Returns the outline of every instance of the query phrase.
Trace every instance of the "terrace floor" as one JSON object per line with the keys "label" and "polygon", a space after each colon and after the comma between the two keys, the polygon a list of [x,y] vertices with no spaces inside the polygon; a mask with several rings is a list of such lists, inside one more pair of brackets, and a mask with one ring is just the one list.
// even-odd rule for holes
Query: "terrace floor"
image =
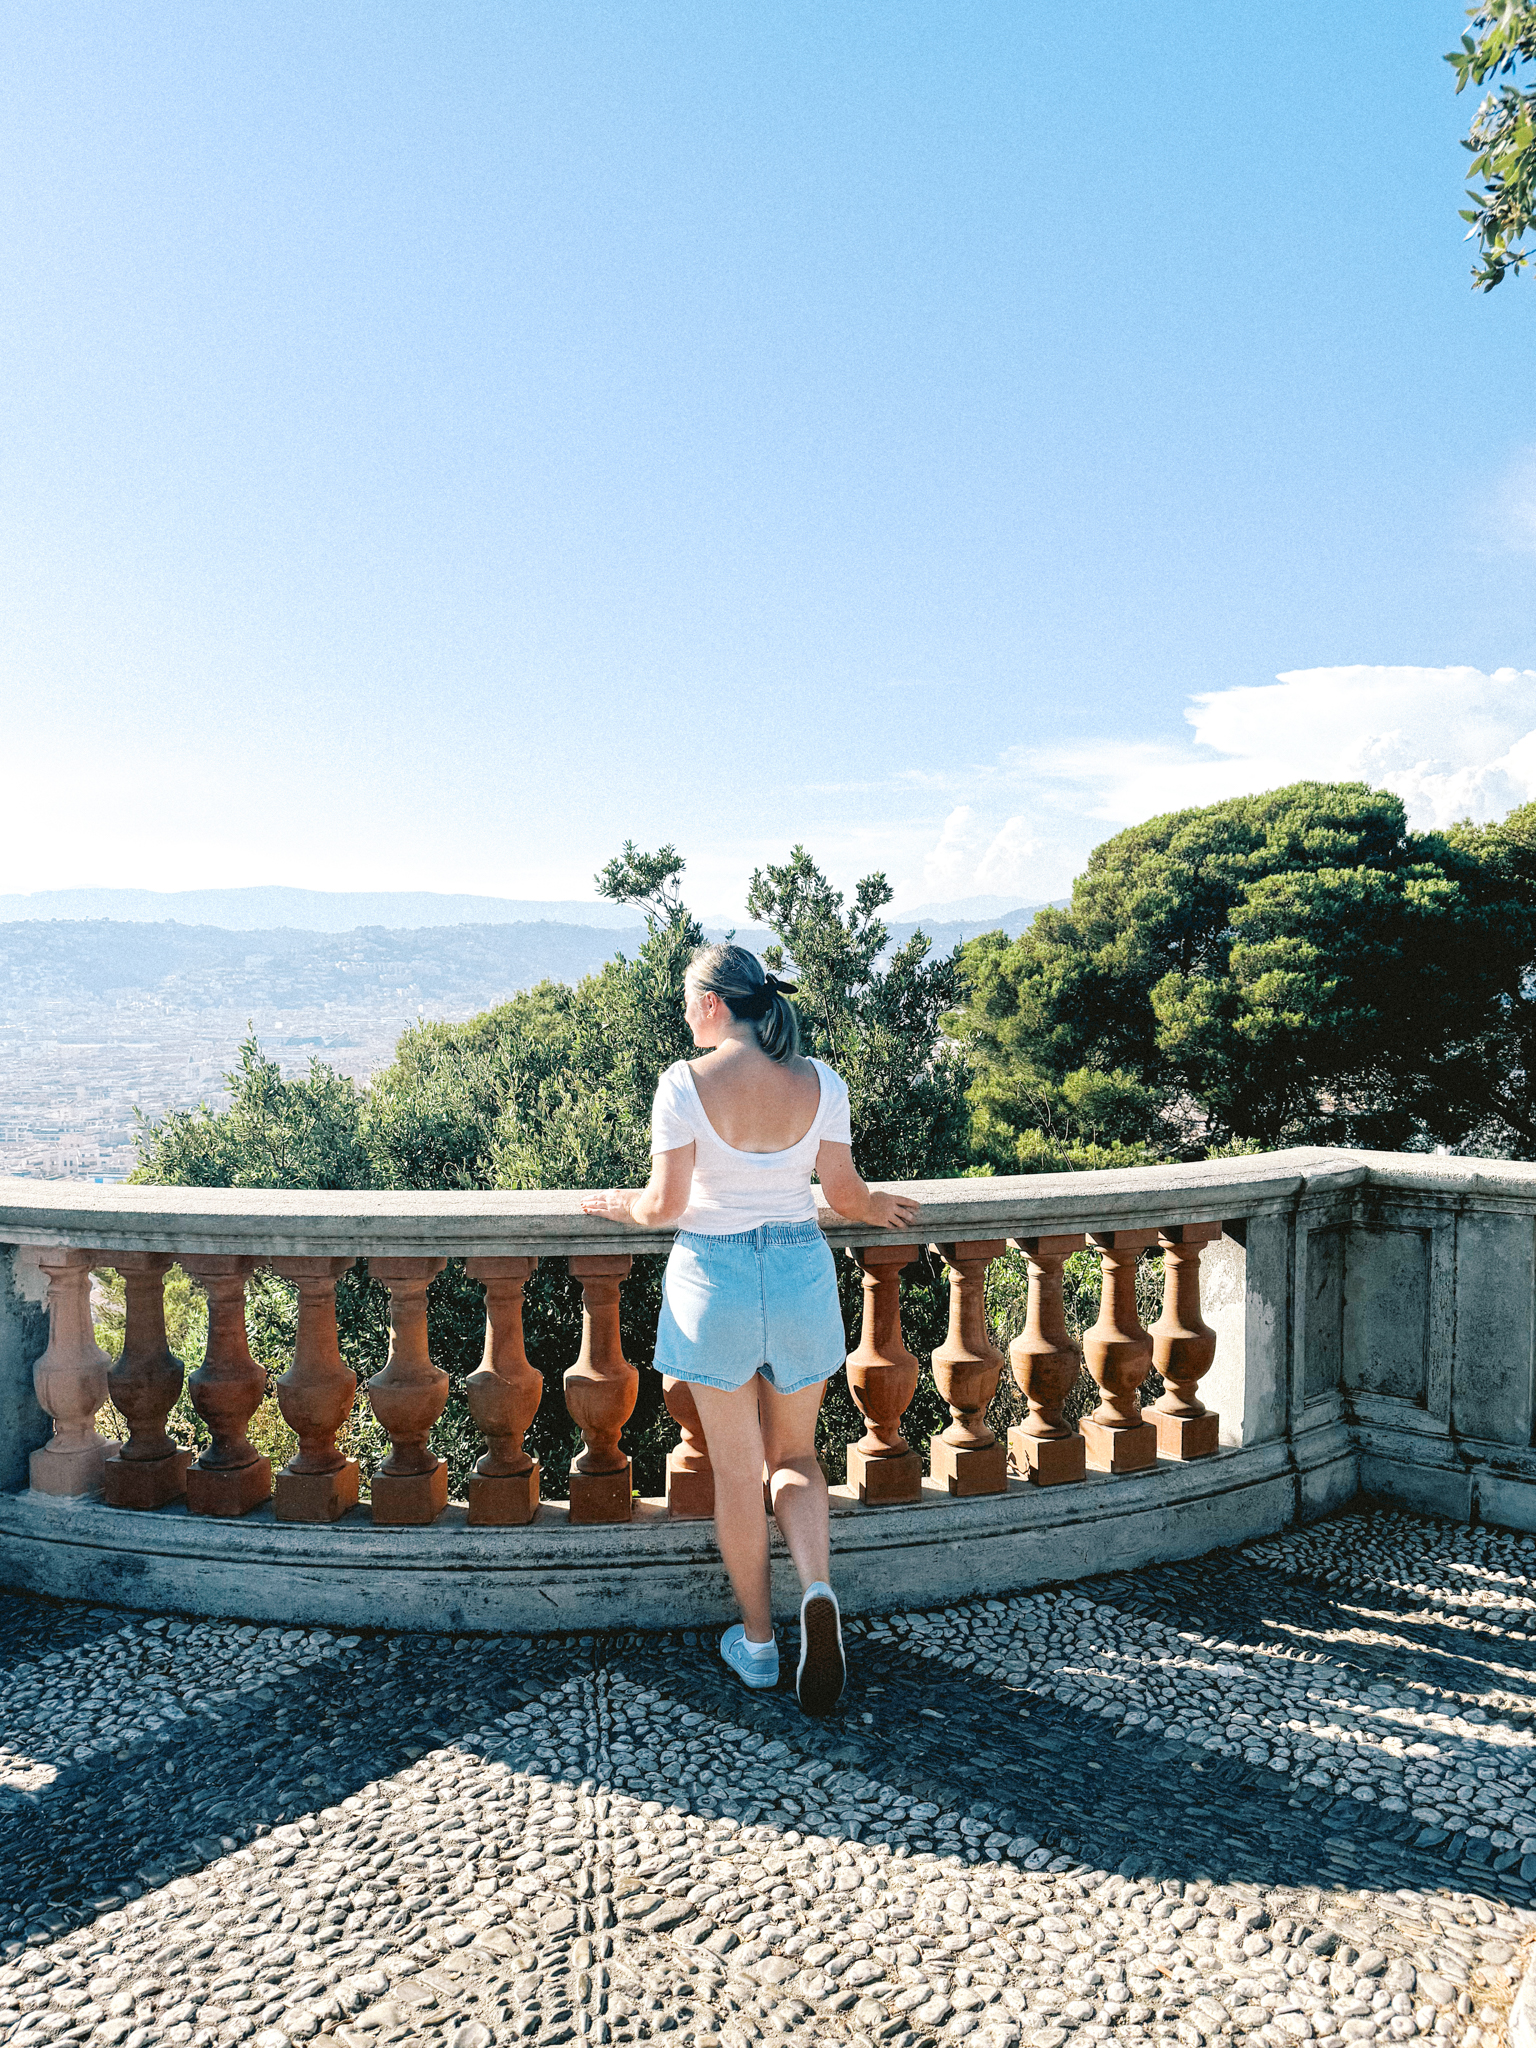
{"label": "terrace floor", "polygon": [[907,2048],[974,2036],[973,2048],[1062,2048],[1066,2042],[1220,2042],[1500,2041],[1536,1924],[1536,1538],[1361,1510],[1245,1550],[928,1615],[849,1625],[851,1690],[835,1718],[806,1722],[787,1693],[746,1695],[695,1634],[465,1639],[181,1622],[0,1595],[0,2040],[12,2048],[49,2044],[389,2048],[647,2040],[725,2048],[774,2037]]}

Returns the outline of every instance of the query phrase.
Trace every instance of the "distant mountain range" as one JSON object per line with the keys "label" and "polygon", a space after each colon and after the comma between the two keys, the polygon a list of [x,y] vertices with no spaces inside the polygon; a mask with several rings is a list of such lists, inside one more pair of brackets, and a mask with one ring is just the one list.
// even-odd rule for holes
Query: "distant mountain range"
{"label": "distant mountain range", "polygon": [[1048,906],[1038,903],[1020,906],[1014,897],[982,894],[940,903],[927,903],[897,913],[901,921],[914,924],[931,920],[948,924],[959,921],[982,924],[987,929],[996,929],[1000,925],[1019,917],[1032,915],[1035,910]]}
{"label": "distant mountain range", "polygon": [[[362,930],[426,933],[464,926],[543,926],[578,927],[616,935],[593,959],[607,958],[622,933],[633,938],[643,921],[634,909],[599,901],[510,899],[429,892],[333,892],[273,886],[172,892],[106,888],[82,888],[0,896],[0,925],[41,921],[107,921],[140,925],[170,925],[261,935],[274,942],[280,933],[350,933]],[[982,896],[923,906],[887,923],[894,942],[901,943],[920,925],[942,950],[981,932],[1001,928],[1015,936],[1031,922],[1039,903],[1009,908],[1008,898]],[[771,942],[770,933],[720,916],[703,920],[711,938],[733,929],[739,942],[757,949]],[[557,941],[552,950],[561,954],[569,949]],[[290,943],[268,950],[293,950]]]}
{"label": "distant mountain range", "polygon": [[341,933],[368,927],[417,930],[450,926],[545,923],[631,929],[643,922],[633,909],[600,901],[529,900],[430,892],[336,892],[275,886],[169,892],[113,888],[79,888],[0,896],[0,921],[107,919],[139,923],[172,922],[238,931],[298,930]]}
{"label": "distant mountain range", "polygon": [[[643,932],[550,920],[409,928],[366,926],[340,933],[286,927],[238,930],[166,920],[36,918],[0,923],[0,1026],[39,1029],[51,1003],[110,1002],[143,996],[178,1012],[205,1012],[233,1006],[253,1015],[328,1007],[426,1010],[429,1014],[483,1007],[547,978],[575,983],[621,951],[633,956]],[[998,923],[924,921],[923,929],[939,953]],[[736,930],[737,941],[759,951],[772,942],[771,932],[748,927]],[[889,926],[892,945],[903,944],[918,927],[905,921]]]}

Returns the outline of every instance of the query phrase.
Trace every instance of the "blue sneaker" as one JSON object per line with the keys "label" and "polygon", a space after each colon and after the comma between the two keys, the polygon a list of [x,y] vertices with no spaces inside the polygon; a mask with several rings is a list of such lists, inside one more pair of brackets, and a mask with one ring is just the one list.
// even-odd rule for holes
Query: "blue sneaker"
{"label": "blue sneaker", "polygon": [[777,1685],[779,1678],[779,1655],[776,1639],[760,1645],[749,1642],[746,1638],[743,1624],[735,1624],[724,1633],[720,1645],[721,1658],[750,1689],[768,1689]]}
{"label": "blue sneaker", "polygon": [[827,1582],[816,1582],[806,1590],[800,1607],[801,1647],[796,1680],[797,1697],[803,1713],[819,1716],[830,1712],[842,1695],[847,1677],[837,1598]]}

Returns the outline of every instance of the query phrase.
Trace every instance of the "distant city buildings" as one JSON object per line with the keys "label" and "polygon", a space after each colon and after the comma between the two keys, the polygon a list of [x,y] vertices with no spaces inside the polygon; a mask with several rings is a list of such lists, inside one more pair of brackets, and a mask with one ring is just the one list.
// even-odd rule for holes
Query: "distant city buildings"
{"label": "distant city buildings", "polygon": [[0,1176],[120,1182],[136,1165],[134,1110],[154,1119],[169,1109],[226,1104],[225,1077],[248,1030],[291,1077],[317,1057],[361,1083],[390,1062],[398,1036],[422,1016],[459,1021],[550,975],[572,980],[599,967],[623,934],[592,927],[538,925],[347,933],[224,931],[207,927],[35,920],[0,926]]}
{"label": "distant city buildings", "polygon": [[[460,1021],[548,978],[573,983],[642,942],[643,930],[549,921],[404,929],[372,926],[343,933],[302,929],[261,930],[78,917],[0,923],[0,1174],[47,1179],[121,1181],[136,1165],[134,1109],[154,1120],[170,1109],[227,1103],[223,1081],[248,1030],[291,1077],[317,1058],[362,1083],[390,1062],[399,1035],[420,1018]],[[945,949],[988,925],[933,922],[923,929]],[[748,945],[766,944],[769,934],[748,929],[738,934]],[[915,926],[893,922],[890,940],[901,944]],[[1022,929],[1027,909],[1003,921]]]}

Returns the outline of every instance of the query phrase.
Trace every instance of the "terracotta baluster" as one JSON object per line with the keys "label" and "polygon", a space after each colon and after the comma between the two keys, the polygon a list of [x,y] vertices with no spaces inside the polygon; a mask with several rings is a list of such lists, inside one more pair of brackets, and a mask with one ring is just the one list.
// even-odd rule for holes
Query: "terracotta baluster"
{"label": "terracotta baluster", "polygon": [[949,1323],[945,1341],[932,1355],[934,1383],[951,1411],[951,1425],[930,1442],[930,1477],[946,1481],[950,1494],[963,1497],[1004,1492],[1007,1487],[1007,1451],[984,1418],[996,1390],[1005,1361],[988,1334],[985,1301],[986,1274],[990,1263],[1007,1249],[1004,1240],[958,1242],[934,1247],[948,1264],[950,1281]]}
{"label": "terracotta baluster", "polygon": [[431,1524],[447,1505],[447,1463],[429,1447],[429,1433],[447,1405],[449,1376],[430,1362],[426,1298],[429,1281],[446,1266],[445,1258],[412,1258],[371,1258],[369,1276],[382,1282],[390,1293],[390,1345],[385,1367],[368,1381],[366,1390],[372,1409],[391,1440],[391,1453],[374,1474],[371,1486],[371,1513],[374,1524],[417,1526]]}
{"label": "terracotta baluster", "polygon": [[571,1463],[569,1486],[569,1517],[572,1524],[629,1522],[632,1518],[632,1477],[630,1456],[620,1448],[619,1434],[633,1412],[638,1394],[638,1372],[623,1356],[619,1314],[621,1282],[631,1271],[632,1260],[629,1254],[595,1254],[570,1257],[570,1272],[581,1284],[584,1300],[582,1341],[578,1361],[563,1375],[567,1409],[582,1432],[585,1447]]}
{"label": "terracotta baluster", "polygon": [[1025,1328],[1009,1347],[1012,1375],[1029,1408],[1028,1417],[1009,1432],[1009,1451],[1014,1468],[1034,1484],[1048,1485],[1079,1482],[1086,1476],[1085,1440],[1064,1419],[1063,1404],[1079,1378],[1080,1358],[1067,1329],[1063,1299],[1062,1270],[1065,1259],[1085,1245],[1081,1234],[1015,1239],[1028,1264],[1028,1299]]}
{"label": "terracotta baluster", "polygon": [[112,1402],[130,1425],[128,1441],[109,1452],[103,1476],[103,1496],[109,1506],[151,1510],[186,1495],[186,1473],[194,1453],[173,1443],[165,1426],[184,1384],[184,1365],[169,1350],[165,1327],[164,1276],[175,1261],[168,1255],[145,1252],[120,1252],[109,1255],[124,1282],[126,1310],[123,1351],[107,1376]]}
{"label": "terracotta baluster", "polygon": [[1089,1241],[1099,1252],[1104,1275],[1099,1319],[1084,1336],[1084,1360],[1101,1393],[1099,1405],[1082,1423],[1088,1464],[1096,1470],[1121,1474],[1152,1468],[1157,1458],[1157,1429],[1141,1413],[1138,1394],[1151,1363],[1152,1343],[1139,1321],[1136,1302],[1136,1273],[1139,1253],[1159,1240],[1155,1229],[1089,1233]]}
{"label": "terracotta baluster", "polygon": [[[691,1388],[685,1380],[663,1375],[663,1392],[666,1408],[681,1430],[681,1441],[669,1452],[666,1464],[666,1499],[668,1512],[673,1518],[711,1518],[714,1513],[714,1477],[703,1429]],[[771,1510],[765,1471],[765,1505]]]}
{"label": "terracotta baluster", "polygon": [[920,1365],[903,1343],[900,1325],[900,1272],[919,1255],[917,1245],[880,1243],[854,1249],[853,1256],[863,1272],[863,1309],[860,1342],[845,1364],[851,1396],[868,1425],[864,1436],[847,1450],[847,1483],[865,1504],[906,1504],[921,1498],[921,1460],[900,1433],[900,1420],[918,1385]]}
{"label": "terracotta baluster", "polygon": [[353,1261],[342,1257],[296,1257],[271,1260],[273,1270],[298,1285],[298,1320],[293,1364],[276,1382],[275,1392],[282,1415],[299,1439],[299,1449],[275,1478],[274,1513],[277,1520],[328,1524],[358,1504],[359,1465],[337,1448],[336,1436],[351,1414],[358,1381],[341,1359],[336,1322],[336,1286]]}
{"label": "terracotta baluster", "polygon": [[1157,1429],[1159,1454],[1173,1459],[1186,1460],[1214,1454],[1219,1444],[1219,1415],[1206,1409],[1198,1396],[1198,1383],[1213,1362],[1217,1337],[1201,1317],[1199,1261],[1204,1247],[1222,1235],[1219,1222],[1170,1226],[1159,1234],[1165,1265],[1163,1312],[1152,1328],[1153,1362],[1167,1389],[1148,1412]]}
{"label": "terracotta baluster", "polygon": [[187,1512],[220,1517],[239,1517],[269,1500],[272,1488],[271,1463],[250,1441],[246,1430],[266,1391],[266,1374],[249,1351],[246,1321],[245,1280],[256,1261],[234,1255],[183,1255],[179,1263],[199,1283],[208,1303],[208,1331],[204,1363],[187,1381],[193,1406],[214,1440],[187,1469]]}
{"label": "terracotta baluster", "polygon": [[29,1455],[30,1486],[38,1492],[58,1496],[83,1496],[100,1492],[109,1444],[94,1428],[94,1417],[107,1398],[109,1359],[95,1341],[90,1309],[90,1277],[94,1254],[84,1250],[64,1250],[48,1247],[37,1251],[37,1262],[48,1277],[49,1337],[47,1347],[32,1369],[37,1400],[54,1421],[49,1440]]}
{"label": "terracotta baluster", "polygon": [[522,1526],[532,1521],[540,1506],[540,1466],[524,1447],[524,1436],[537,1411],[543,1392],[543,1380],[526,1357],[523,1333],[523,1292],[539,1261],[531,1256],[487,1257],[466,1263],[467,1274],[485,1284],[487,1321],[482,1365],[467,1379],[466,1390],[471,1416],[490,1445],[468,1480],[468,1522],[476,1526]]}

